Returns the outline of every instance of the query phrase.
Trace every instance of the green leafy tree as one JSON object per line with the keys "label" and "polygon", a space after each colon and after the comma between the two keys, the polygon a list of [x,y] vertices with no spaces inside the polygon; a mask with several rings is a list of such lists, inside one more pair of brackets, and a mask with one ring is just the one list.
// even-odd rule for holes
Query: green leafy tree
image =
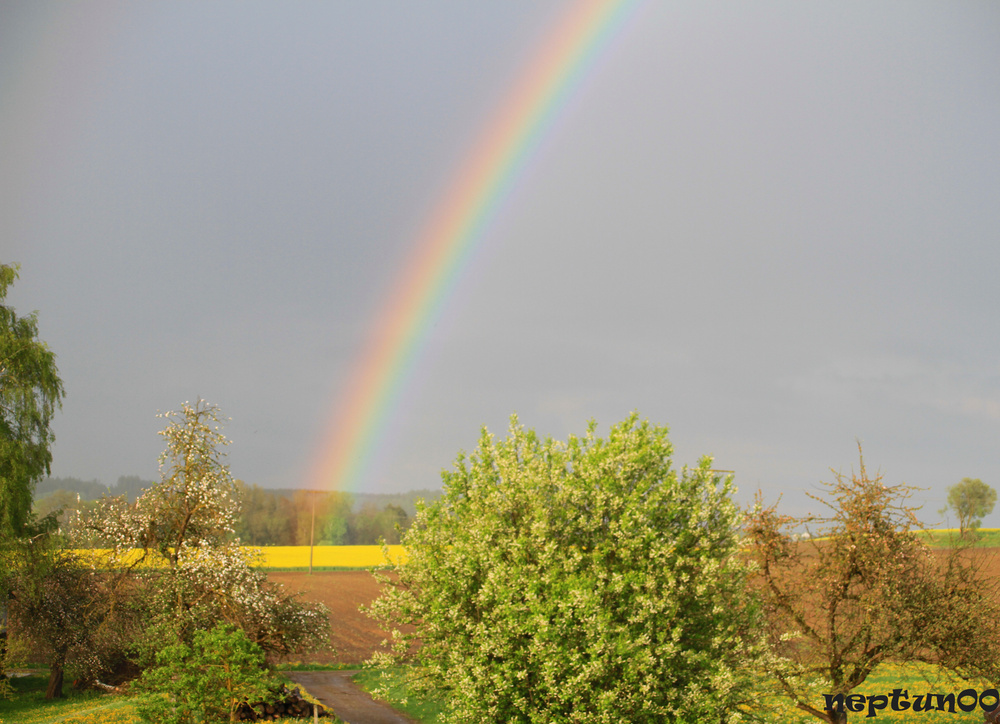
{"label": "green leafy tree", "polygon": [[979,528],[982,518],[992,512],[998,495],[994,489],[980,480],[966,477],[962,479],[959,483],[948,488],[947,507],[940,512],[944,513],[949,507],[954,511],[959,520],[960,531],[962,535]]}
{"label": "green leafy tree", "polygon": [[9,538],[19,536],[30,515],[34,487],[41,478],[49,473],[51,460],[50,446],[54,438],[49,426],[55,411],[60,405],[65,392],[55,364],[55,356],[45,343],[38,339],[37,315],[18,316],[12,307],[2,304],[8,289],[18,277],[18,265],[0,265],[0,535]]}
{"label": "green leafy tree", "polygon": [[[745,716],[740,704],[752,700],[757,686],[748,670],[756,658],[753,632],[757,615],[743,588],[747,571],[738,554],[739,511],[731,499],[732,481],[713,474],[709,457],[693,469],[673,470],[666,428],[640,422],[634,413],[601,440],[592,422],[583,438],[572,436],[566,443],[541,439],[512,419],[507,439],[499,442],[484,429],[473,456],[459,455],[453,472],[443,472],[444,496],[430,506],[421,505],[404,538],[409,560],[384,579],[385,591],[369,611],[394,633],[394,658],[415,657],[419,679],[447,690],[448,722],[736,722]],[[414,626],[412,635],[402,633],[401,624]]]}
{"label": "green leafy tree", "polygon": [[66,523],[75,511],[86,504],[81,503],[79,494],[66,490],[59,490],[43,498],[35,500],[32,509],[34,515],[40,519],[52,514],[57,516],[60,524]]}
{"label": "green leafy tree", "polygon": [[254,485],[247,486],[241,483],[242,503],[242,513],[236,525],[236,533],[246,545],[294,545],[293,533],[294,513],[291,503],[288,499]]}
{"label": "green leafy tree", "polygon": [[134,689],[151,694],[138,702],[136,707],[142,717],[157,724],[198,724],[212,722],[237,721],[236,714],[241,705],[264,698],[277,683],[264,666],[264,653],[258,645],[248,640],[241,630],[228,625],[220,625],[210,630],[197,632],[190,646],[182,643],[165,647],[156,654],[156,665],[146,670]]}
{"label": "green leafy tree", "polygon": [[323,492],[317,491],[298,490],[293,495],[291,502],[296,518],[293,545],[308,545],[312,542],[317,545],[340,545],[357,543],[350,536],[349,525],[353,518],[352,510],[353,498],[350,494],[338,491]]}
{"label": "green leafy tree", "polygon": [[348,520],[347,531],[347,539],[351,544],[362,545],[373,545],[383,541],[389,545],[400,544],[402,533],[410,520],[405,511],[399,506],[391,503],[386,505],[380,510],[372,503],[366,503]]}
{"label": "green leafy tree", "polygon": [[18,265],[0,265],[0,676],[3,672],[6,653],[7,602],[11,584],[11,571],[16,567],[16,545],[31,517],[33,491],[37,483],[50,472],[51,454],[50,447],[54,439],[49,425],[56,409],[60,406],[64,391],[55,363],[55,356],[44,342],[38,339],[37,315],[18,316],[13,308],[4,304],[8,289],[18,277]]}
{"label": "green leafy tree", "polygon": [[[941,558],[935,557],[917,533],[921,526],[909,501],[914,489],[905,485],[885,485],[882,475],[870,476],[861,457],[859,472],[849,476],[836,473],[825,497],[812,496],[829,510],[829,515],[799,518],[778,514],[775,505],[765,508],[759,498],[746,523],[746,548],[756,566],[755,583],[765,604],[772,655],[767,661],[781,693],[790,698],[797,708],[831,724],[847,722],[847,710],[840,705],[827,708],[828,697],[846,696],[865,681],[880,664],[922,662],[941,665],[967,677],[982,676],[995,682],[1000,674],[992,648],[1000,633],[995,585],[982,575],[978,562],[967,549],[954,548]],[[795,541],[792,531],[811,525],[812,534],[806,541]]]}

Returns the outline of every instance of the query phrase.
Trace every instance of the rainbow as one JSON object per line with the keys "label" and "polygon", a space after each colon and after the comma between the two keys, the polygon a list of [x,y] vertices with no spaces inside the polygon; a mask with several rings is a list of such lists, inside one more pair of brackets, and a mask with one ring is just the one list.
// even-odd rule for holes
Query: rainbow
{"label": "rainbow", "polygon": [[575,0],[528,66],[468,159],[461,165],[450,186],[417,239],[413,254],[375,326],[371,341],[358,358],[328,432],[322,439],[321,455],[310,476],[311,488],[356,491],[383,437],[391,413],[428,338],[430,329],[439,317],[467,263],[533,155],[577,88],[642,0]]}

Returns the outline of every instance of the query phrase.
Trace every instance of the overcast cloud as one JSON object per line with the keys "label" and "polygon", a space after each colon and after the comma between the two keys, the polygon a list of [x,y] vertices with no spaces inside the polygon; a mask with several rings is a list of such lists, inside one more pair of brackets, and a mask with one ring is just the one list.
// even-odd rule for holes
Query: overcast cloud
{"label": "overcast cloud", "polygon": [[[410,379],[364,490],[385,492],[437,486],[459,449],[473,449],[481,424],[502,435],[511,412],[540,432],[563,438],[595,418],[603,430],[633,410],[671,428],[679,464],[712,453],[717,468],[735,470],[743,501],[758,488],[800,513],[831,467],[850,472],[860,438],[870,467],[927,490],[925,520],[935,520],[947,486],[968,475],[1000,488],[1000,132],[1000,5],[988,2],[837,2],[648,2],[623,28],[568,103],[466,270]],[[0,6],[0,262],[20,262],[22,275],[7,299],[21,312],[38,310],[42,337],[55,352],[68,395],[55,422],[54,475],[113,481],[126,473],[155,479],[161,412],[202,396],[228,414],[233,475],[266,487],[301,487],[372,325],[448,180],[569,3],[560,2],[70,3],[29,1]]]}

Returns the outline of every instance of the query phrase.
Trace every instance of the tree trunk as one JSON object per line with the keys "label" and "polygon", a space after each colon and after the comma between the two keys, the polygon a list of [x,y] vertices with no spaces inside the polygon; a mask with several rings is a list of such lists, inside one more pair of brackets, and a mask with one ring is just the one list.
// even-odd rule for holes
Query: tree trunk
{"label": "tree trunk", "polygon": [[56,656],[50,664],[50,675],[48,685],[45,696],[46,699],[62,698],[64,696],[63,691],[63,685],[65,658],[65,653]]}
{"label": "tree trunk", "polygon": [[832,710],[828,710],[824,713],[828,714],[830,724],[847,724],[847,710],[846,709],[842,711]]}

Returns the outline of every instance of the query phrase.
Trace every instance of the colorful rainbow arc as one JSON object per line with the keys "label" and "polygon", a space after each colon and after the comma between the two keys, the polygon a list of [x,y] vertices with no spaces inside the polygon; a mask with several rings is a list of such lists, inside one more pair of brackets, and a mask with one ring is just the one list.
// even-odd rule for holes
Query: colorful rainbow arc
{"label": "colorful rainbow arc", "polygon": [[517,84],[471,156],[462,165],[451,186],[418,239],[413,257],[394,293],[387,301],[372,340],[361,356],[351,377],[349,390],[324,441],[320,462],[313,470],[311,483],[314,488],[350,491],[356,489],[380,441],[389,416],[428,337],[428,331],[439,316],[478,243],[508,197],[520,175],[576,89],[641,0],[589,0],[572,6]]}

